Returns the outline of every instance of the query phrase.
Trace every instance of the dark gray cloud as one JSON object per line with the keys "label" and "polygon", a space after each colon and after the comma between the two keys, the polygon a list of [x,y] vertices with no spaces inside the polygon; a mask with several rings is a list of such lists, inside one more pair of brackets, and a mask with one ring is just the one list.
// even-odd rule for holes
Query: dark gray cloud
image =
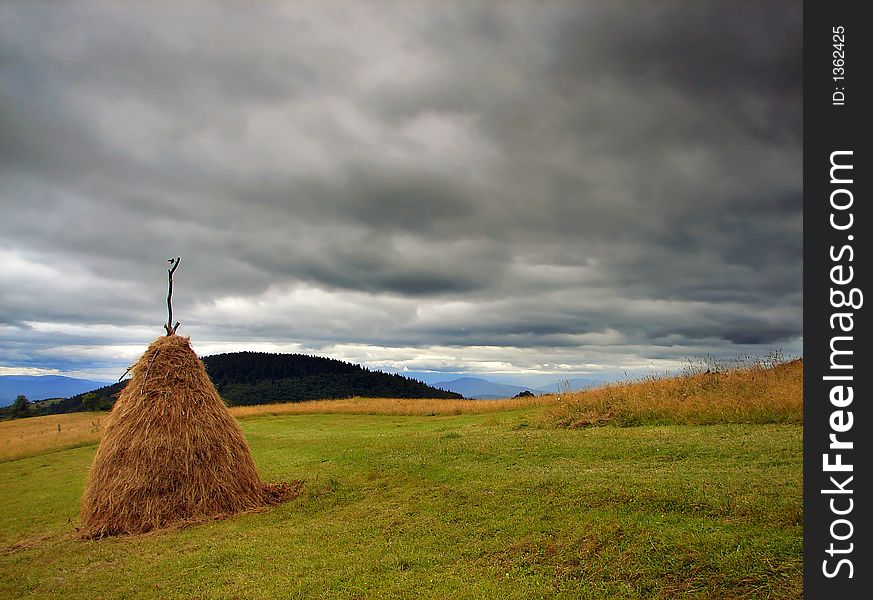
{"label": "dark gray cloud", "polygon": [[801,8],[795,2],[504,2],[340,3],[202,3],[129,6],[8,2],[0,6],[0,249],[4,260],[0,296],[0,367],[112,368],[148,340],[148,327],[161,322],[165,258],[182,254],[176,312],[206,349],[249,346],[309,349],[375,365],[509,372],[664,366],[687,355],[799,350],[801,335]]}

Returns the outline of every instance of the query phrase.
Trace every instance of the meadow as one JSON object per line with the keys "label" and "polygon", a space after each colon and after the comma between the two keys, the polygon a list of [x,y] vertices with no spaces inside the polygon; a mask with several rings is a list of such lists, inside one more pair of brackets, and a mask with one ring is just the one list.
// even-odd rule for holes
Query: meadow
{"label": "meadow", "polygon": [[78,504],[106,413],[83,413],[0,423],[0,502],[0,598],[802,598],[802,414],[800,390],[802,364],[794,363],[780,367],[636,382],[573,394],[498,402],[353,400],[235,408],[261,475],[268,481],[304,480],[304,494],[277,508],[176,530],[94,541],[75,539]]}

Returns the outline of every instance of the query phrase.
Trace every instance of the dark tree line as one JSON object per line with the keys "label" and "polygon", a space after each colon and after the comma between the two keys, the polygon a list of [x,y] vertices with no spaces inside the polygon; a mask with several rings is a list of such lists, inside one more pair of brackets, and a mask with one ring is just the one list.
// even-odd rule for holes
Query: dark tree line
{"label": "dark tree line", "polygon": [[397,374],[387,374],[380,371],[372,371],[358,365],[332,359],[295,354],[276,354],[253,352],[240,352],[205,357],[203,361],[209,375],[222,397],[232,405],[244,405],[277,402],[292,402],[328,398],[344,398],[357,396],[399,398],[462,398],[459,394],[431,387],[417,380],[409,379]]}

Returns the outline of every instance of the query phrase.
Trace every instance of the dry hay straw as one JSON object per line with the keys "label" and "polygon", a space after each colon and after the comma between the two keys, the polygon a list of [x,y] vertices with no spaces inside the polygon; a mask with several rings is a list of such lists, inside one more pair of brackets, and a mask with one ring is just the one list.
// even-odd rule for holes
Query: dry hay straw
{"label": "dry hay straw", "polygon": [[298,493],[301,485],[269,485],[260,480],[241,429],[222,401],[186,337],[172,335],[160,337],[152,343],[133,368],[132,377],[116,402],[92,465],[82,502],[78,532],[81,537],[90,538],[124,534],[135,534],[201,520],[219,518],[276,504]]}

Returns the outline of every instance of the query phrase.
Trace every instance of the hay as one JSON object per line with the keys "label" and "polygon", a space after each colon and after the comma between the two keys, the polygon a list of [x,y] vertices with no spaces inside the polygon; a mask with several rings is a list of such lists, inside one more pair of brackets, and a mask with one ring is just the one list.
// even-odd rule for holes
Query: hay
{"label": "hay", "polygon": [[219,518],[276,504],[299,492],[299,486],[265,484],[258,475],[239,425],[230,414],[208,376],[203,365],[191,348],[187,337],[170,335],[160,337],[152,343],[133,368],[132,378],[116,402],[91,468],[81,507],[79,535],[86,538],[141,533],[194,521]]}

